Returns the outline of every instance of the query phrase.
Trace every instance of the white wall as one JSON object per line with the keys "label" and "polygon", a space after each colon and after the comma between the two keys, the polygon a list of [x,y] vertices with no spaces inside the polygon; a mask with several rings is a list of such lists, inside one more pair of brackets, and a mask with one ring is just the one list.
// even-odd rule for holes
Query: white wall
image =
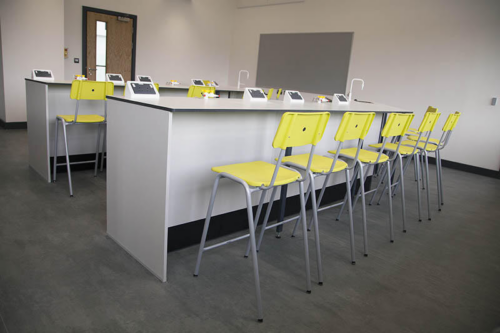
{"label": "white wall", "polygon": [[168,80],[175,79],[182,83],[188,83],[191,78],[213,79],[222,84],[226,84],[232,36],[233,15],[235,8],[234,0],[216,0],[212,1],[200,0],[152,0],[134,1],[112,0],[65,0],[64,4],[65,26],[65,44],[69,49],[69,57],[65,61],[65,79],[71,79],[74,74],[81,74],[81,64],[73,64],[73,58],[82,58],[82,6],[86,6],[137,15],[138,19],[137,36],[136,74],[151,75],[156,82],[163,84]]}
{"label": "white wall", "polygon": [[4,121],[4,123],[6,119],[5,112],[5,107],[4,88],[4,84],[3,67],[2,50],[1,29],[1,16],[0,19],[0,120]]}
{"label": "white wall", "polygon": [[365,79],[365,91],[355,90],[355,96],[364,99],[402,107],[416,112],[416,122],[420,121],[428,105],[437,106],[442,113],[439,130],[450,112],[461,111],[463,115],[448,147],[443,152],[443,159],[459,162],[498,171],[500,167],[500,133],[497,129],[500,122],[500,105],[490,106],[491,97],[500,97],[500,0],[382,0],[378,1],[368,0],[308,0],[303,3],[242,9],[236,9],[229,77],[229,84],[236,84],[239,69],[248,69],[251,74],[250,85],[255,82],[260,33],[313,32],[355,32],[348,80],[358,77]]}
{"label": "white wall", "polygon": [[31,70],[35,68],[48,69],[52,70],[56,79],[62,79],[64,75],[63,53],[64,43],[64,21],[63,0],[1,0],[0,5],[0,16],[4,85],[6,122],[26,122],[25,78],[30,77]]}

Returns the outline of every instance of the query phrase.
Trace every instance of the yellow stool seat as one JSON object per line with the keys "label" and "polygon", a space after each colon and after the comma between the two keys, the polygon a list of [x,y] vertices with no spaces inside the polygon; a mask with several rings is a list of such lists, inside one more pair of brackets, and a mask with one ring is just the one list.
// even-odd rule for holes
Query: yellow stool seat
{"label": "yellow stool seat", "polygon": [[[314,155],[312,160],[311,167],[311,171],[315,173],[322,173],[329,172],[330,169],[334,160],[334,159],[327,157],[318,155]],[[306,168],[308,163],[310,154],[303,154],[299,155],[287,156],[282,159],[283,163],[290,162],[304,167],[304,169]],[[348,167],[347,163],[341,160],[337,160],[333,172],[342,171]]]}
{"label": "yellow stool seat", "polygon": [[[404,156],[407,155],[411,155],[414,150],[413,148],[406,146],[401,145],[399,151],[400,154]],[[384,149],[388,151],[395,152],[397,148],[398,145],[394,143],[387,143]],[[374,144],[368,146],[375,148],[381,148],[383,144],[381,143],[377,143],[379,144]]]}
{"label": "yellow stool seat", "polygon": [[[364,163],[373,163],[377,160],[379,153],[377,152],[361,149],[359,155],[359,161],[363,162]],[[357,151],[357,147],[352,147],[354,148],[341,149],[340,154],[342,156],[344,156],[350,158],[355,158]],[[386,154],[382,154],[380,158],[379,163],[387,162],[389,158]],[[329,151],[329,153],[334,154],[336,154],[336,150],[331,150],[333,151]]]}
{"label": "yellow stool seat", "polygon": [[[402,145],[414,147],[416,145],[416,141],[406,140],[401,143]],[[431,145],[427,145],[426,151],[432,151],[430,152],[436,151],[437,147],[438,146],[433,144]],[[425,142],[419,142],[418,146],[421,150],[422,149],[425,147]]]}
{"label": "yellow stool seat", "polygon": [[[418,135],[412,135],[408,136],[408,139],[414,141],[418,141]],[[439,140],[434,138],[430,138],[429,141],[429,143],[436,144],[436,145],[439,144]],[[422,137],[421,140],[425,142],[427,139],[426,137]]]}
{"label": "yellow stool seat", "polygon": [[[106,121],[104,120],[106,119],[102,116],[98,115],[78,115],[77,119],[77,123],[98,123]],[[67,122],[73,122],[76,116],[72,115],[58,115],[57,117],[62,119]]]}
{"label": "yellow stool seat", "polygon": [[[256,161],[252,162],[242,163],[215,167],[211,170],[218,173],[226,173],[243,180],[250,186],[258,187],[263,186],[269,186],[271,182],[276,165],[262,161]],[[292,183],[301,178],[301,176],[299,172],[280,167],[277,177],[274,184],[276,186]]]}

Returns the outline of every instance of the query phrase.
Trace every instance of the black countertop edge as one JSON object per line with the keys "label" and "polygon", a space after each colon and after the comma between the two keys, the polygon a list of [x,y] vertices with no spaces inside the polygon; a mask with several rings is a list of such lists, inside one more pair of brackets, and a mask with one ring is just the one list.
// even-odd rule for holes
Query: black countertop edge
{"label": "black countertop edge", "polygon": [[[266,110],[258,109],[221,109],[217,110],[209,109],[205,110],[201,109],[175,109],[163,106],[155,105],[135,100],[124,99],[119,97],[113,96],[108,95],[107,98],[113,100],[119,101],[132,104],[158,109],[171,112],[198,112],[202,111],[207,112],[247,112],[245,111],[254,112],[286,112],[286,110],[280,109],[264,109]],[[387,113],[414,113],[411,111],[361,111],[339,110],[313,110],[319,112],[364,112]],[[290,110],[293,111],[300,111],[302,110]],[[308,110],[303,110],[304,111]]]}
{"label": "black countertop edge", "polygon": [[50,81],[42,81],[29,78],[25,78],[26,81],[29,81],[44,84],[48,85],[49,84],[67,85],[71,85],[71,83],[64,82]]}
{"label": "black countertop edge", "polygon": [[171,108],[166,107],[157,105],[154,105],[147,103],[135,100],[131,100],[125,99],[119,97],[108,95],[107,94],[107,99],[115,100],[132,104],[149,107],[151,108],[158,109],[171,112],[176,112],[176,110]]}

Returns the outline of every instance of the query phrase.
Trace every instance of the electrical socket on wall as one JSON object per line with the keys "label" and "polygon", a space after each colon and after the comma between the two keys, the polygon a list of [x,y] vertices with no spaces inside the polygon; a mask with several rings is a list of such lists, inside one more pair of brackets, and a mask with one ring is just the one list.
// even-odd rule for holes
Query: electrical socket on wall
{"label": "electrical socket on wall", "polygon": [[491,103],[492,106],[495,106],[497,102],[497,98],[495,97],[496,98],[492,98]]}
{"label": "electrical socket on wall", "polygon": [[79,58],[74,58],[74,63],[79,63]]}

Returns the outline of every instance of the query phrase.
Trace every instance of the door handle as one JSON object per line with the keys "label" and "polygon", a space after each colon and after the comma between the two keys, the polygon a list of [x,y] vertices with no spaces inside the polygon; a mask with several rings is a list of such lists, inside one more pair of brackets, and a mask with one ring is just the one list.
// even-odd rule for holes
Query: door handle
{"label": "door handle", "polygon": [[92,71],[96,72],[97,70],[97,68],[88,68],[89,74],[89,76],[93,75],[92,72]]}

